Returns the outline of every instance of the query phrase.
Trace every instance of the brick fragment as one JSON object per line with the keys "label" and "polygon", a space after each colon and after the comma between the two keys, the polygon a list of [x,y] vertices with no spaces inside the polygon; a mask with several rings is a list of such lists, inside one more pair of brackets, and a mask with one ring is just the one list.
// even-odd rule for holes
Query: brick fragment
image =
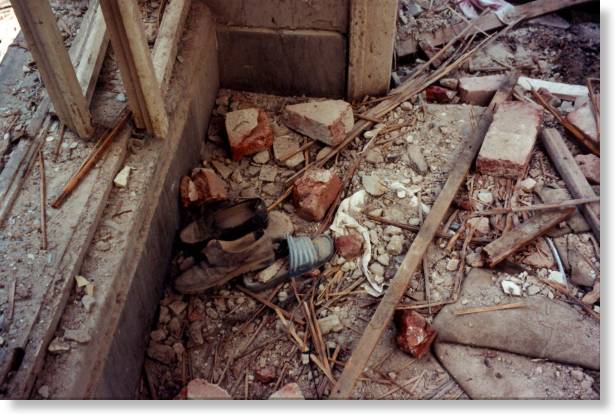
{"label": "brick fragment", "polygon": [[200,379],[194,379],[189,382],[186,388],[186,398],[189,400],[228,400],[232,398],[227,391],[216,385],[199,378]]}
{"label": "brick fragment", "polygon": [[271,400],[300,400],[305,399],[303,394],[298,384],[296,383],[289,383],[276,392],[272,394],[269,398]]}
{"label": "brick fragment", "polygon": [[286,106],[284,114],[284,122],[290,128],[300,133],[331,146],[337,145],[344,140],[346,133],[350,131],[354,125],[354,117],[352,108],[350,104],[341,100],[327,100],[325,101],[316,101]]}
{"label": "brick fragment", "polygon": [[435,329],[427,322],[425,318],[418,313],[412,310],[399,310],[395,316],[395,324],[397,329],[396,342],[399,348],[413,357],[419,358],[426,354],[437,335]]}
{"label": "brick fragment", "polygon": [[361,255],[363,250],[363,240],[361,236],[355,233],[336,237],[334,242],[336,251],[338,255],[347,259],[352,259],[357,257]]}
{"label": "brick fragment", "polygon": [[502,85],[506,78],[506,75],[488,75],[490,76],[474,77],[465,77],[459,79],[459,96],[461,101],[468,104],[483,106],[487,106],[497,90]]}
{"label": "brick fragment", "polygon": [[435,102],[443,104],[450,103],[456,95],[456,92],[440,86],[432,85],[427,88],[425,92],[426,92],[426,98],[428,102]]}
{"label": "brick fragment", "polygon": [[590,103],[587,102],[569,113],[566,118],[570,122],[578,128],[595,143],[599,145],[598,133],[595,120]]}
{"label": "brick fragment", "polygon": [[336,173],[330,170],[318,169],[312,169],[295,181],[293,188],[293,202],[295,206],[297,215],[309,221],[319,221],[323,219],[328,209],[336,198],[342,187],[342,182]]}
{"label": "brick fragment", "polygon": [[531,155],[542,120],[542,110],[530,104],[522,102],[503,102],[497,109],[478,155],[476,164],[479,171],[483,174],[502,177],[516,178],[524,172],[530,159]]}
{"label": "brick fragment", "polygon": [[591,153],[586,155],[577,155],[575,159],[581,171],[588,181],[592,184],[600,184],[600,158]]}
{"label": "brick fragment", "polygon": [[191,177],[186,176],[182,177],[180,184],[180,194],[184,207],[193,206],[200,206],[206,203],[213,201],[223,200],[227,198],[227,192],[226,183],[211,169],[197,168],[192,170]]}
{"label": "brick fragment", "polygon": [[256,108],[249,108],[226,113],[225,125],[233,160],[237,161],[247,155],[252,155],[258,153],[271,147],[273,142],[273,134],[267,114],[262,109]]}

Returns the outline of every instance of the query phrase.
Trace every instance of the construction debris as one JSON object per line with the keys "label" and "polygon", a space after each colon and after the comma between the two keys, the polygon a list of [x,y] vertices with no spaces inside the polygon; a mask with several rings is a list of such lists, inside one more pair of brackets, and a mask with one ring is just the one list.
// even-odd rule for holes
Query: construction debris
{"label": "construction debris", "polygon": [[315,221],[319,221],[323,219],[328,209],[336,198],[342,187],[342,183],[336,173],[330,170],[314,169],[308,172],[295,182],[292,190],[293,200],[297,214],[307,220]]}
{"label": "construction debris", "polygon": [[267,114],[262,109],[256,108],[248,108],[227,113],[225,119],[225,125],[233,160],[239,160],[247,155],[252,155],[268,149],[273,145],[273,134]]}
{"label": "construction debris", "polygon": [[330,146],[335,146],[341,143],[354,126],[354,120],[352,107],[347,102],[339,100],[328,100],[326,101],[315,101],[299,104],[290,105],[285,108],[284,121],[288,127],[316,140],[320,141]]}
{"label": "construction debris", "polygon": [[401,350],[416,358],[420,358],[426,354],[437,335],[436,331],[432,327],[420,314],[412,310],[403,310],[396,313],[395,318],[395,323],[397,328],[396,343]]}
{"label": "construction debris", "polygon": [[476,164],[481,173],[501,177],[518,178],[527,168],[542,120],[541,112],[530,104],[519,102],[505,102],[500,105],[495,113],[494,120],[489,129],[479,153]]}

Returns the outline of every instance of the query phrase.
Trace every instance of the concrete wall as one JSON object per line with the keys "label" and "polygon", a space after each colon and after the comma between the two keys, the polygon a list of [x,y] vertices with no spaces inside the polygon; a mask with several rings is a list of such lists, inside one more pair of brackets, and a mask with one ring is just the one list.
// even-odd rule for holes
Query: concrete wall
{"label": "concrete wall", "polygon": [[348,34],[350,6],[350,0],[201,0],[209,6],[217,20],[221,86],[227,88],[284,95],[296,95],[342,97],[346,95]]}

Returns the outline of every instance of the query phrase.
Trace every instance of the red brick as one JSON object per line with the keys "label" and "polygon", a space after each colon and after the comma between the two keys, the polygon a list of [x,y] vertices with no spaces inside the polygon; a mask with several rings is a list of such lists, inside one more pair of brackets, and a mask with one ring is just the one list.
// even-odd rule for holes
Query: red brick
{"label": "red brick", "polygon": [[427,322],[425,318],[418,313],[412,310],[404,310],[398,312],[395,316],[395,321],[397,332],[395,339],[398,346],[401,350],[411,355],[412,357],[419,358],[426,354],[437,335],[435,329]]}
{"label": "red brick", "polygon": [[255,371],[255,376],[258,381],[264,384],[267,384],[272,382],[277,379],[276,372],[274,369],[267,367],[263,368],[260,368]]}
{"label": "red brick", "polygon": [[318,169],[312,169],[307,172],[294,183],[293,190],[293,201],[296,208],[296,214],[307,220],[314,221],[319,221],[323,219],[328,209],[336,198],[342,187],[342,182],[335,172],[330,170]]}
{"label": "red brick", "polygon": [[592,154],[588,154],[586,155],[577,155],[575,159],[581,171],[590,183],[595,184],[600,184],[600,158]]}
{"label": "red brick", "polygon": [[199,206],[211,201],[223,200],[227,198],[227,194],[226,183],[220,178],[216,174],[212,169],[197,168],[192,171],[192,177],[185,176],[181,178],[180,187],[180,191],[182,202],[185,207],[192,206]]}
{"label": "red brick", "polygon": [[346,138],[346,133],[350,131],[354,125],[354,117],[352,108],[350,104],[341,100],[327,100],[325,101],[316,101],[286,106],[284,114],[284,122],[290,128],[300,133],[331,146],[337,145]]}
{"label": "red brick", "polygon": [[567,115],[567,120],[573,124],[589,137],[594,143],[599,144],[598,133],[595,120],[591,106],[590,102],[587,102]]}
{"label": "red brick", "polygon": [[497,90],[506,79],[506,75],[488,75],[490,76],[474,77],[466,77],[459,79],[459,97],[462,102],[474,105],[487,106]]}
{"label": "red brick", "polygon": [[271,395],[268,399],[275,400],[300,400],[305,399],[299,386],[297,383],[289,383],[276,392]]}
{"label": "red brick", "polygon": [[352,234],[336,237],[334,242],[336,251],[337,254],[347,259],[352,259],[357,257],[361,255],[363,250],[362,246],[363,242],[362,237],[357,234]]}
{"label": "red brick", "polygon": [[271,147],[273,142],[273,134],[267,114],[262,109],[254,108],[249,108],[226,113],[225,124],[233,160],[238,161],[244,156],[258,153]]}
{"label": "red brick", "polygon": [[512,178],[516,178],[525,171],[531,155],[542,120],[542,110],[530,104],[522,102],[503,102],[497,109],[478,155],[476,164],[479,171],[483,174]]}
{"label": "red brick", "polygon": [[456,92],[440,86],[432,85],[427,88],[425,92],[426,92],[426,98],[428,102],[435,102],[443,104],[450,103],[455,96]]}
{"label": "red brick", "polygon": [[186,391],[186,398],[189,400],[225,400],[232,399],[228,392],[217,385],[208,382],[202,379],[194,379],[187,384]]}

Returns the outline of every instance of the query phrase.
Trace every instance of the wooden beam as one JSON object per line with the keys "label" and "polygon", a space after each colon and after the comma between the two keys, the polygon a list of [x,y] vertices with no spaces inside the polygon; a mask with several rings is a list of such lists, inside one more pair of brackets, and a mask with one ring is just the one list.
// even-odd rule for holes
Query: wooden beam
{"label": "wooden beam", "polygon": [[72,63],[75,68],[77,78],[87,103],[91,103],[98,77],[105,57],[109,42],[109,38],[106,27],[103,14],[99,4],[99,0],[91,0],[88,6],[88,10],[85,15],[82,21],[78,32],[71,46],[69,53]]}
{"label": "wooden beam", "polygon": [[[560,133],[555,129],[549,128],[542,131],[542,141],[553,163],[565,182],[572,196],[576,198],[589,198],[596,197],[595,193],[578,166]],[[589,224],[595,237],[600,240],[600,203],[592,203],[594,204],[583,205],[578,208]]]}
{"label": "wooden beam", "polygon": [[[447,42],[466,27],[466,21],[429,33],[421,33],[415,38],[409,38],[399,42],[396,49],[399,58],[405,56],[415,53],[418,49],[418,43],[421,41],[426,42],[434,46],[439,46]],[[560,10],[569,7],[589,2],[593,0],[535,0],[535,1],[515,6],[513,14],[507,16],[507,21],[512,21],[523,16],[524,19],[529,19]],[[494,13],[490,13],[476,19],[476,27],[475,32],[488,31],[505,26],[508,23],[502,22]]]}
{"label": "wooden beam", "polygon": [[488,265],[493,267],[532,241],[546,233],[558,224],[566,219],[574,213],[575,207],[570,207],[564,210],[539,212],[535,214],[521,225],[515,227],[510,231],[505,233],[499,238],[490,243],[483,248],[487,255]]}
{"label": "wooden beam", "polygon": [[67,50],[64,45],[62,37],[56,24],[56,20],[48,1],[34,0],[11,0],[14,11],[27,42],[31,53],[56,112],[61,121],[83,138],[90,137],[94,132],[88,107]]}
{"label": "wooden beam", "polygon": [[137,0],[100,0],[100,3],[122,79],[127,94],[130,107],[137,127],[146,129],[150,133],[161,138],[166,137],[168,130],[168,118],[165,108],[161,89],[155,74],[154,68],[144,32],[144,28]]}
{"label": "wooden beam", "polygon": [[510,76],[496,93],[490,104],[483,113],[477,127],[462,146],[462,151],[449,174],[445,185],[420,229],[384,295],[345,367],[344,371],[335,386],[331,395],[332,399],[349,399],[356,382],[361,375],[390,320],[396,307],[406,291],[412,277],[421,263],[427,248],[437,233],[446,213],[465,178],[482,144],[485,135],[492,121],[495,107],[506,100],[510,95],[517,80],[517,76]]}
{"label": "wooden beam", "polygon": [[385,95],[389,89],[396,32],[396,21],[398,9],[398,0],[351,0],[349,48],[349,59],[347,93],[349,99],[359,99],[366,95]]}
{"label": "wooden beam", "polygon": [[177,56],[178,45],[180,41],[188,11],[190,10],[191,0],[173,0],[166,7],[153,50],[153,63],[156,76],[163,94],[167,89]]}

